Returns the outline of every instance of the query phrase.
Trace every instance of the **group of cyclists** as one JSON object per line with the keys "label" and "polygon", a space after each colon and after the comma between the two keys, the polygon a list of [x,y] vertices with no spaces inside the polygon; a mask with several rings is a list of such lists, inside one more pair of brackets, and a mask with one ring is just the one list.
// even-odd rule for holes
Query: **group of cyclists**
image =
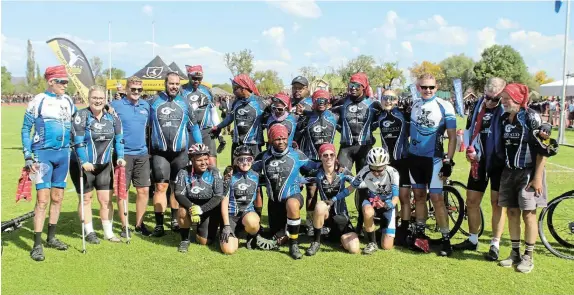
{"label": "group of cyclists", "polygon": [[[442,237],[439,256],[450,256],[454,250],[477,250],[480,201],[490,178],[493,213],[493,238],[487,258],[497,260],[506,207],[512,242],[511,256],[499,263],[504,266],[518,265],[519,271],[528,272],[533,268],[532,251],[534,241],[536,208],[545,204],[544,160],[556,152],[548,141],[550,129],[540,123],[539,116],[525,107],[529,90],[522,84],[507,84],[500,78],[489,79],[484,95],[471,110],[466,128],[467,158],[470,162],[468,201],[470,238],[459,245],[451,245],[447,210],[442,192],[444,180],[451,175],[456,144],[456,119],[453,105],[435,95],[438,88],[436,78],[428,73],[418,77],[416,84],[420,96],[407,108],[398,108],[399,96],[392,90],[385,90],[380,98],[374,97],[366,73],[356,73],[349,79],[347,96],[334,106],[329,92],[321,89],[310,94],[308,80],[300,75],[292,81],[292,95],[278,93],[269,100],[262,99],[254,82],[248,75],[240,74],[232,79],[234,101],[222,122],[219,118],[210,89],[201,84],[204,74],[201,66],[186,66],[189,83],[182,86],[178,73],[169,73],[165,79],[165,90],[148,101],[140,99],[143,82],[137,77],[128,78],[125,96],[106,105],[106,90],[96,85],[89,90],[89,107],[78,111],[65,92],[68,78],[63,65],[46,69],[47,92],[37,95],[29,104],[21,131],[26,167],[36,174],[37,201],[34,222],[34,246],[30,254],[37,262],[45,259],[41,238],[47,205],[51,199],[47,246],[66,251],[67,246],[55,236],[68,170],[78,194],[83,193],[84,224],[86,243],[100,244],[92,225],[91,198],[94,188],[101,207],[100,213],[105,241],[122,242],[112,233],[113,204],[110,200],[114,166],[125,166],[127,190],[132,183],[137,191],[135,232],[145,236],[164,236],[164,213],[169,203],[171,210],[171,228],[181,234],[180,253],[189,250],[191,227],[195,225],[196,241],[203,245],[219,241],[222,253],[233,254],[239,247],[239,239],[245,237],[247,249],[273,250],[287,243],[292,259],[303,258],[298,243],[302,225],[301,208],[306,207],[306,233],[314,238],[304,255],[313,256],[318,252],[324,239],[340,244],[349,253],[360,253],[359,237],[365,235],[367,242],[361,253],[372,255],[378,248],[391,249],[395,244],[429,252],[428,238],[425,234],[429,195]],[[233,123],[231,165],[222,173],[218,170],[215,143],[222,130]],[[150,232],[143,222],[151,185],[156,226]],[[346,199],[353,193],[358,211],[358,222],[352,225]],[[520,212],[526,224],[526,253],[520,256]],[[263,187],[266,188],[268,229],[262,227]],[[123,238],[130,234],[126,218],[121,215]],[[414,196],[415,216],[411,217],[411,190]],[[377,128],[380,132],[380,145],[372,134]],[[337,132],[340,136],[339,150],[334,146]],[[442,148],[446,132],[447,149]],[[376,230],[376,220],[380,220],[380,229]]]}

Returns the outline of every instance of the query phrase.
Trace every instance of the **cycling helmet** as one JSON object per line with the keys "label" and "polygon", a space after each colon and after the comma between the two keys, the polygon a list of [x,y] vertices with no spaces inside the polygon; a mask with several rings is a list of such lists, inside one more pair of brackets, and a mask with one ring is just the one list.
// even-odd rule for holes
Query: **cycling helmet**
{"label": "cycling helmet", "polygon": [[367,164],[370,166],[378,167],[388,165],[390,162],[390,157],[388,153],[384,148],[380,147],[374,147],[368,152],[367,157]]}
{"label": "cycling helmet", "polygon": [[191,157],[201,155],[209,155],[210,152],[208,147],[206,145],[197,143],[190,147],[188,151],[188,155]]}
{"label": "cycling helmet", "polygon": [[245,145],[241,145],[234,149],[233,155],[234,157],[245,156],[252,156],[253,158],[253,152],[249,147]]}

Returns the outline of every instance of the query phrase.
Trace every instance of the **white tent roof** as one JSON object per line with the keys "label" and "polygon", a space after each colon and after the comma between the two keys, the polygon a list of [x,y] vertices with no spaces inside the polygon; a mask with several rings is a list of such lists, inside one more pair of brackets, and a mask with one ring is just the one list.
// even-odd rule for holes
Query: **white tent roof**
{"label": "white tent roof", "polygon": [[[541,96],[562,96],[563,82],[563,80],[559,80],[561,81],[557,81],[541,85],[539,91]],[[566,86],[567,84],[566,91],[566,96],[574,96],[574,78],[571,78],[566,80]]]}

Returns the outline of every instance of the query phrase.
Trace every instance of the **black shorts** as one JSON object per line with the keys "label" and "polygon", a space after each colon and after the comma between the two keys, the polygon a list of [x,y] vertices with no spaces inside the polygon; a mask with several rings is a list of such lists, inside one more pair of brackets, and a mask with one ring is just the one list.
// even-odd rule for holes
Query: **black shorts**
{"label": "black shorts", "polygon": [[170,181],[174,182],[179,171],[184,168],[188,165],[189,159],[186,151],[174,152],[152,151],[152,171],[154,183],[167,183]]}
{"label": "black shorts", "polygon": [[150,175],[151,172],[150,167],[149,155],[125,155],[124,159],[126,160],[125,172],[127,189],[129,190],[131,182],[136,188],[141,187],[147,187],[151,186],[151,182]]}
{"label": "black shorts", "polygon": [[[112,163],[110,162],[106,164],[94,164],[95,170],[91,172],[83,171],[83,186],[84,194],[93,191],[94,189],[99,190],[113,190],[113,178]],[[78,162],[72,160],[69,165],[70,175],[73,183],[75,187],[77,193],[80,194],[80,168]]]}
{"label": "black shorts", "polygon": [[469,170],[469,174],[467,182],[467,189],[475,191],[484,193],[487,187],[490,179],[491,190],[496,192],[500,191],[499,190],[501,180],[501,176],[504,166],[500,165],[494,165],[491,168],[491,172],[487,177],[486,168],[486,163],[484,160],[480,162],[478,172],[478,179],[475,180],[472,176],[472,174]]}
{"label": "black shorts", "polygon": [[410,178],[409,173],[409,164],[408,159],[404,158],[406,159],[395,160],[397,161],[391,161],[390,166],[394,168],[398,171],[399,175],[399,186],[405,188],[410,188],[411,186]]}
{"label": "black shorts", "polygon": [[[261,151],[262,145],[250,144],[244,144],[247,146],[251,149],[254,159]],[[231,163],[233,163],[234,159],[233,153],[237,147],[242,145],[243,144],[236,143],[232,143],[231,156]]]}
{"label": "black shorts", "polygon": [[356,174],[366,165],[367,155],[373,145],[354,145],[350,146],[342,143],[337,156],[338,161],[341,166],[346,168],[350,171],[354,162]]}
{"label": "black shorts", "polygon": [[197,235],[203,238],[207,238],[209,240],[215,240],[216,235],[222,219],[221,216],[221,206],[219,205],[213,209],[202,214],[200,222],[197,227]]}
{"label": "black shorts", "polygon": [[442,193],[443,187],[443,181],[439,178],[439,173],[442,168],[442,159],[438,158],[424,157],[409,154],[407,159],[409,164],[409,173],[412,189],[423,189],[428,188],[431,193]]}
{"label": "black shorts", "polygon": [[[209,149],[209,153],[211,157],[215,157],[217,156],[217,152],[216,148],[215,139],[212,138],[210,133],[210,129],[205,129],[201,130],[202,139],[202,143],[208,147]],[[195,144],[195,142],[191,136],[190,142],[191,140],[191,144]]]}
{"label": "black shorts", "polygon": [[241,212],[235,216],[231,215],[229,215],[229,223],[232,231],[235,235],[237,237],[243,232],[245,231],[245,227],[242,221],[243,221],[244,216],[251,212],[255,212],[253,211],[243,211],[245,212]]}
{"label": "black shorts", "polygon": [[344,235],[355,231],[350,221],[349,217],[342,214],[336,215],[331,215],[332,211],[329,216],[329,218],[325,221],[324,226],[330,229],[328,236],[328,240],[332,242],[336,243],[340,242],[341,237]]}
{"label": "black shorts", "polygon": [[282,201],[278,202],[270,200],[268,202],[268,218],[270,233],[275,234],[285,228],[287,220],[287,215],[286,204],[287,200],[291,198],[295,198],[299,201],[300,205],[299,209],[303,208],[304,202],[302,194],[295,194]]}

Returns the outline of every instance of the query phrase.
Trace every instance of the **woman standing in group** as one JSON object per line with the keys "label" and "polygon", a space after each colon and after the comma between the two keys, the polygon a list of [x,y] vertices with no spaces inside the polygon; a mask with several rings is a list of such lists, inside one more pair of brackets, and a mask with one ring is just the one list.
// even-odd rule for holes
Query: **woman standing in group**
{"label": "woman standing in group", "polygon": [[[104,111],[106,100],[105,89],[100,86],[92,86],[89,91],[89,107],[78,111],[73,120],[72,134],[75,153],[71,153],[70,174],[77,193],[81,194],[80,179],[80,169],[83,169],[84,219],[85,238],[88,243],[95,244],[101,243],[94,232],[92,221],[92,192],[95,188],[100,207],[100,215],[105,239],[112,242],[122,242],[119,238],[114,235],[112,228],[113,204],[110,200],[111,192],[113,186],[112,141],[117,160],[117,164],[125,167],[122,127],[121,122],[117,116]],[[78,212],[82,215],[82,205],[81,200],[78,205]]]}
{"label": "woman standing in group", "polygon": [[198,224],[196,238],[201,245],[205,245],[215,240],[216,235],[221,219],[221,210],[220,205],[224,196],[222,179],[217,168],[209,166],[209,158],[210,154],[209,149],[206,145],[200,144],[193,144],[188,152],[190,162],[189,166],[179,171],[177,175],[175,186],[175,196],[180,206],[178,214],[181,238],[181,242],[178,248],[179,252],[187,252],[190,244],[189,235],[191,223]]}

